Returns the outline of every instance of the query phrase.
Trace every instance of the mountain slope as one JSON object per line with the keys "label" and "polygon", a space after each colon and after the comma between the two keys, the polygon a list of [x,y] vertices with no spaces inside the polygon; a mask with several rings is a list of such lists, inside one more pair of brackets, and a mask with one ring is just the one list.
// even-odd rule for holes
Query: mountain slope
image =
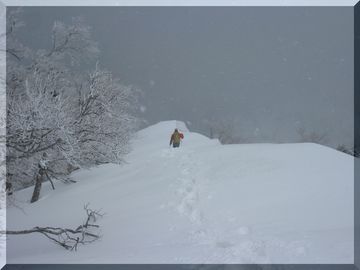
{"label": "mountain slope", "polygon": [[[37,226],[51,226],[76,227],[83,219],[83,205],[89,202],[92,208],[102,208],[106,215],[99,221],[103,235],[101,240],[86,246],[81,246],[77,252],[68,252],[39,235],[13,236],[8,238],[8,263],[353,263],[353,178],[353,161],[352,157],[326,147],[314,144],[273,144],[223,145],[200,134],[189,132],[182,122],[166,121],[139,131],[133,145],[133,150],[126,158],[126,165],[105,165],[89,170],[82,170],[72,174],[77,184],[67,185],[58,183],[54,192],[48,184],[44,185],[40,201],[34,204],[28,204],[32,188],[15,193],[16,204],[22,207],[23,212],[13,206],[8,209],[7,221],[8,229],[22,229]],[[184,132],[185,138],[180,148],[174,150],[168,146],[170,135],[175,127]]]}

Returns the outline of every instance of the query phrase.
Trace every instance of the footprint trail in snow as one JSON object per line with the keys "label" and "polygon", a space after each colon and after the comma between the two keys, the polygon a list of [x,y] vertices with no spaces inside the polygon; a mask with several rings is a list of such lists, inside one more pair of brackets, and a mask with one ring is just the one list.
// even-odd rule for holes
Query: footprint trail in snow
{"label": "footprint trail in snow", "polygon": [[[187,218],[193,226],[193,230],[189,232],[189,239],[195,242],[199,247],[203,247],[207,250],[212,249],[211,256],[208,257],[208,262],[231,262],[246,263],[259,262],[268,263],[269,261],[265,252],[265,244],[261,241],[252,241],[249,237],[249,228],[245,226],[239,226],[233,231],[221,231],[212,228],[211,223],[204,215],[204,213],[201,209],[200,200],[201,200],[200,193],[205,191],[206,183],[206,178],[199,173],[199,168],[203,167],[200,161],[195,159],[194,151],[186,150],[182,149],[178,154],[176,150],[168,152],[165,156],[179,159],[178,171],[179,169],[179,176],[177,180],[178,185],[176,191],[178,198],[178,202],[176,208],[179,214]],[[203,198],[211,198],[210,195],[203,194]]]}

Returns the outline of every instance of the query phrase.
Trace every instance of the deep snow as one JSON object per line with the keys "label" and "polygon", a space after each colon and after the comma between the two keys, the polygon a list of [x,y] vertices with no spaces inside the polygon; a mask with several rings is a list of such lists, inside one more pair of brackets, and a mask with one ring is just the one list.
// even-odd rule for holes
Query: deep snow
{"label": "deep snow", "polygon": [[[51,226],[76,227],[83,221],[83,205],[90,201],[91,208],[102,209],[107,214],[98,221],[102,229],[102,237],[100,241],[84,246],[80,246],[78,252],[69,252],[51,242],[41,235],[12,236],[8,238],[7,255],[8,263],[332,263],[353,263],[353,248],[354,240],[353,225],[354,199],[353,195],[354,161],[352,157],[329,148],[311,143],[287,144],[220,145],[218,141],[189,131],[182,122],[169,121],[158,123],[139,132],[133,143],[133,151],[127,156],[124,165],[105,165],[89,170],[81,170],[72,174],[77,183],[68,185],[57,182],[53,192],[47,182],[43,187],[40,202],[29,204],[32,188],[14,193],[15,202],[23,211],[15,207],[8,207],[7,218],[8,229],[23,229],[35,226]],[[168,146],[171,133],[176,126],[186,136],[179,150]]]}

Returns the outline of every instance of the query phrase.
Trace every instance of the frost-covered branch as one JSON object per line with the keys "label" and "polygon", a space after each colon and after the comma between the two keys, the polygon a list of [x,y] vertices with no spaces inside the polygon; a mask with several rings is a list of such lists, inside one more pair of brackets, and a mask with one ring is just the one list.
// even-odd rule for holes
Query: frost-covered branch
{"label": "frost-covered branch", "polygon": [[65,54],[71,58],[72,64],[79,63],[82,57],[93,57],[99,53],[96,42],[91,39],[90,27],[83,24],[80,18],[74,18],[71,25],[66,25],[59,21],[55,21],[52,31],[52,47],[50,51],[45,55],[48,57],[57,56],[63,54]]}

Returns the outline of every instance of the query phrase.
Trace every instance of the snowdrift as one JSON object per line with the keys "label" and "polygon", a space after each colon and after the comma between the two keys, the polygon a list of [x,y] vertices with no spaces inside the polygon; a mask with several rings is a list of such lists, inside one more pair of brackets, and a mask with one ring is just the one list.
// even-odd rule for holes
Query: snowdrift
{"label": "snowdrift", "polygon": [[[7,263],[325,263],[334,264],[353,263],[354,230],[353,226],[354,200],[353,194],[354,182],[354,161],[352,157],[326,147],[314,144],[271,144],[223,145],[200,134],[189,132],[184,123],[177,121],[165,121],[139,131],[133,143],[133,151],[127,156],[124,165],[105,165],[89,170],[81,170],[72,174],[77,184],[65,185],[57,182],[54,192],[46,182],[43,187],[40,202],[29,204],[32,188],[16,192],[14,198],[16,205],[23,209],[10,206],[7,213],[7,229],[24,229],[36,226],[50,226],[75,227],[83,220],[83,205],[89,202],[92,208],[101,209],[107,214],[98,222],[102,229],[102,237],[100,241],[79,248],[78,252],[69,252],[54,244],[41,235],[12,236],[7,238]],[[179,149],[169,148],[170,133],[177,127],[186,136]]]}

